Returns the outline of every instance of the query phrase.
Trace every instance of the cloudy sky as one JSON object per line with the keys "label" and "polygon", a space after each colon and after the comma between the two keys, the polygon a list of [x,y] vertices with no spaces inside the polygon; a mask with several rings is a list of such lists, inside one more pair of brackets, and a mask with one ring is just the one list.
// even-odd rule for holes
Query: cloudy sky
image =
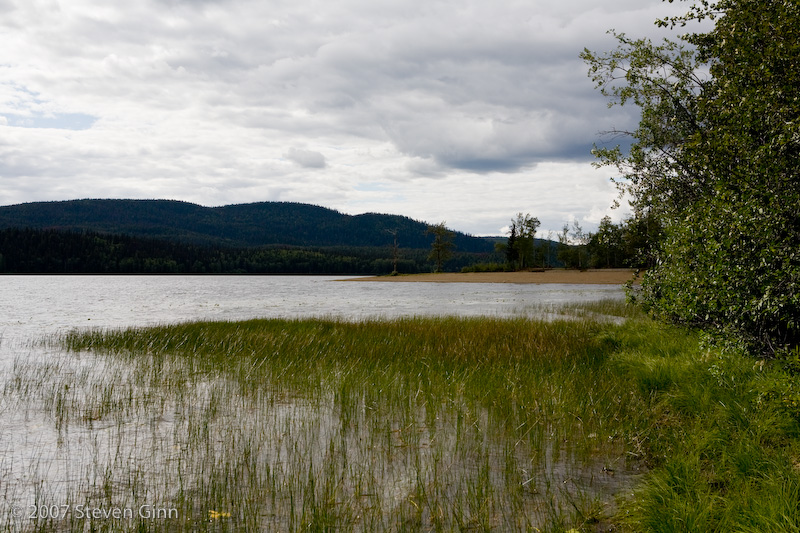
{"label": "cloudy sky", "polygon": [[606,213],[618,220],[624,213],[609,208],[617,192],[609,181],[611,170],[591,167],[591,144],[604,142],[601,131],[635,124],[634,109],[607,108],[605,99],[595,91],[579,55],[584,47],[601,52],[615,47],[607,29],[660,38],[654,19],[686,10],[686,4],[646,0],[522,0],[137,0],[125,3],[100,0],[0,0],[0,205],[81,198],[174,198],[209,206],[260,201],[308,202],[353,214],[368,212],[400,214],[478,235],[499,235],[515,213],[524,211],[540,218],[545,232],[575,218],[591,230]]}

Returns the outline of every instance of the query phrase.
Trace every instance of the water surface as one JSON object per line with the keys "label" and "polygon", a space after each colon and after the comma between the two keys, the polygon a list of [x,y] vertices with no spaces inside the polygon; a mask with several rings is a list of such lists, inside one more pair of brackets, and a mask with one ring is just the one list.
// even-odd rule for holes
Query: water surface
{"label": "water surface", "polygon": [[[138,475],[141,464],[163,466],[182,448],[176,439],[183,420],[182,410],[204,405],[204,391],[196,386],[185,405],[169,399],[164,407],[123,420],[74,407],[107,396],[112,399],[124,392],[127,371],[91,354],[69,353],[40,340],[76,328],[116,328],[198,320],[239,320],[255,318],[335,317],[350,320],[427,315],[494,316],[543,315],[549,306],[624,297],[622,287],[602,285],[541,285],[454,283],[339,283],[344,277],[318,276],[4,276],[0,277],[0,373],[0,413],[3,417],[3,430],[0,434],[0,486],[5,499],[5,508],[0,508],[0,527],[20,523],[8,521],[10,505],[28,506],[43,499],[60,504],[103,484],[94,477],[105,471],[123,479],[128,471]],[[263,432],[303,434],[295,425],[313,427],[312,435],[325,436],[341,425],[334,413],[319,406],[310,411],[301,398],[285,403],[270,402],[269,417],[259,415]],[[387,472],[385,501],[404,497],[407,489],[402,481],[408,473],[400,470]],[[59,401],[82,413],[77,422],[60,423]],[[328,448],[322,444],[310,446],[302,461],[319,462]],[[21,393],[18,383],[29,383],[41,390],[34,393]],[[549,465],[551,469],[567,468],[557,461]],[[243,434],[243,430],[228,428],[232,435]]]}
{"label": "water surface", "polygon": [[[79,276],[24,276],[11,275],[0,277],[0,336],[4,345],[78,327],[122,327],[192,320],[237,320],[255,318],[335,317],[357,319],[419,315],[510,316],[540,312],[542,306],[624,297],[622,287],[604,285],[465,283],[339,283],[343,276],[120,276],[83,275]],[[0,360],[8,357],[0,350]]]}

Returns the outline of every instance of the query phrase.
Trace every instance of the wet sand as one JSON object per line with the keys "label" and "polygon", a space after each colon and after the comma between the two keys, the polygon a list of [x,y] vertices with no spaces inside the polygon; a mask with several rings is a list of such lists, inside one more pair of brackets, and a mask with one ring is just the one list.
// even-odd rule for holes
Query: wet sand
{"label": "wet sand", "polygon": [[609,269],[589,270],[585,271],[552,269],[539,272],[491,272],[469,273],[433,273],[390,276],[378,276],[359,278],[352,278],[346,281],[404,282],[478,283],[507,283],[530,284],[603,284],[622,285],[633,278],[635,270],[631,269]]}

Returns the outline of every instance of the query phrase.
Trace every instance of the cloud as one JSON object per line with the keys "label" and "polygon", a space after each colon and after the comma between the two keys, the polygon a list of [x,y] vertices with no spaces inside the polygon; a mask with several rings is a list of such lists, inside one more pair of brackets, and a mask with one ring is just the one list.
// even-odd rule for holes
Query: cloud
{"label": "cloud", "polygon": [[[539,202],[570,204],[569,212],[588,213],[597,208],[595,191],[579,190],[581,197],[556,199],[556,184],[594,178],[605,188],[608,175],[588,174],[591,147],[601,131],[635,125],[635,112],[608,108],[587,77],[578,53],[585,47],[602,51],[615,46],[606,29],[656,35],[655,18],[686,9],[656,0],[623,0],[602,4],[585,0],[552,3],[541,0],[408,0],[404,2],[293,0],[148,0],[99,4],[89,1],[3,0],[0,82],[0,114],[12,126],[24,118],[39,128],[0,128],[0,203],[84,197],[88,189],[97,197],[171,197],[209,205],[281,198],[327,205],[349,212],[392,209],[399,214],[422,214],[425,187],[452,187],[438,198],[434,220],[464,220],[476,234],[488,232],[472,225],[478,219],[490,229],[504,226],[508,215],[481,204],[487,190],[536,189],[538,193],[527,210],[508,205],[508,212],[535,210]],[[564,174],[553,180],[539,171],[555,167]]]}
{"label": "cloud", "polygon": [[303,168],[324,168],[326,165],[326,161],[324,155],[319,152],[294,148],[290,148],[284,156]]}

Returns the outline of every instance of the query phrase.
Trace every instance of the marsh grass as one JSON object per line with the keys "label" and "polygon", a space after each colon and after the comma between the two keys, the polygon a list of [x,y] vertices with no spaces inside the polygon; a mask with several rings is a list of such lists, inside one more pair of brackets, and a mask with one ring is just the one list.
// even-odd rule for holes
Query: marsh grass
{"label": "marsh grass", "polygon": [[651,470],[622,506],[617,518],[621,525],[636,531],[800,531],[800,506],[796,497],[800,492],[800,425],[800,404],[797,400],[797,378],[782,360],[759,360],[742,353],[729,352],[704,345],[693,335],[680,334],[654,323],[643,323],[637,328],[624,328],[620,347],[607,363],[621,379],[627,379],[640,397],[647,399],[647,414],[627,441],[638,443]]}
{"label": "marsh grass", "polygon": [[261,320],[166,325],[141,329],[77,331],[49,341],[68,348],[59,358],[37,363],[18,361],[3,389],[4,405],[22,418],[44,413],[58,452],[29,461],[26,483],[5,499],[106,508],[135,508],[147,503],[178,509],[179,519],[47,520],[5,523],[8,529],[23,527],[37,530],[384,531],[531,531],[602,530],[611,524],[637,531],[790,530],[798,516],[797,390],[792,377],[777,365],[703,348],[695,335],[655,324],[622,302],[604,302],[557,311],[564,319],[406,318],[387,321]]}

